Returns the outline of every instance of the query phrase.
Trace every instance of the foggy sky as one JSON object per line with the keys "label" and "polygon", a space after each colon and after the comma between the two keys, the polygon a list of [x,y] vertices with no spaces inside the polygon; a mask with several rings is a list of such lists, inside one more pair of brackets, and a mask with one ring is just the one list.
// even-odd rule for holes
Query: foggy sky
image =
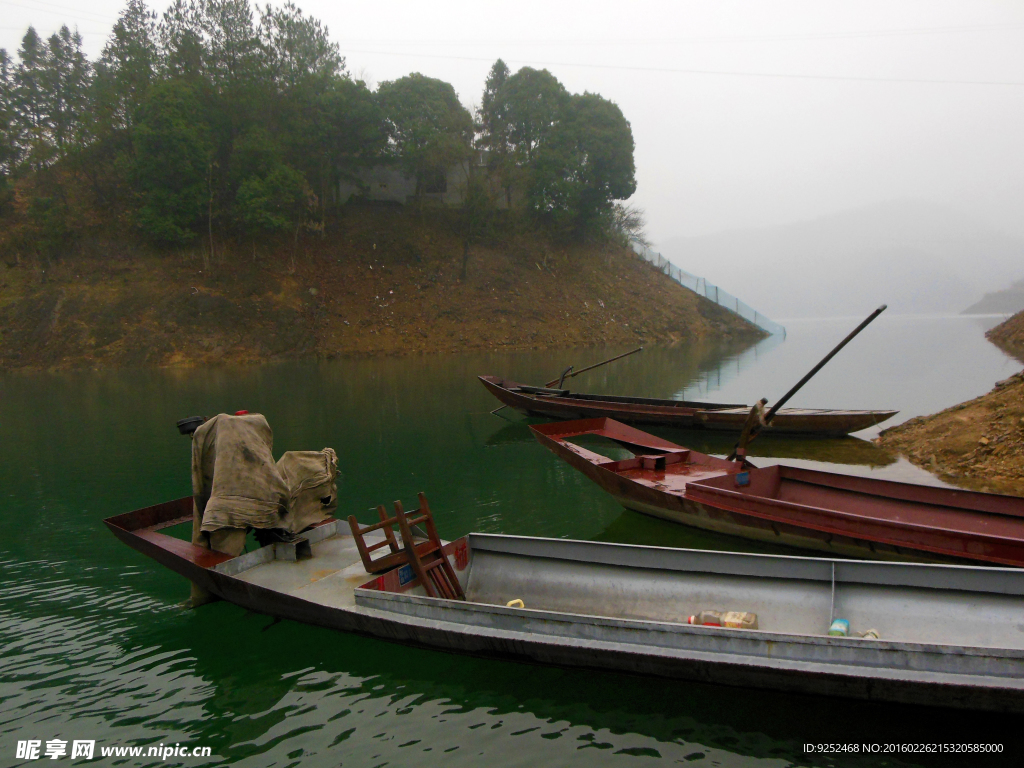
{"label": "foggy sky", "polygon": [[[499,55],[514,69],[524,65],[548,68],[572,92],[592,91],[616,102],[631,123],[635,137],[638,190],[631,201],[647,210],[649,234],[655,241],[804,220],[850,208],[894,200],[937,202],[1008,233],[1024,237],[1024,4],[977,2],[858,2],[841,6],[817,2],[579,2],[522,0],[516,3],[440,2],[335,3],[317,0],[297,4],[327,24],[353,75],[374,84],[416,71],[451,82],[467,107],[478,105],[487,71]],[[80,28],[91,59],[97,56],[123,3],[115,0],[79,4],[66,0],[1,0],[0,43],[13,57],[29,22],[46,37],[63,23]],[[1009,85],[869,81],[820,77],[1016,83]],[[746,74],[703,74],[663,70],[697,70]]]}

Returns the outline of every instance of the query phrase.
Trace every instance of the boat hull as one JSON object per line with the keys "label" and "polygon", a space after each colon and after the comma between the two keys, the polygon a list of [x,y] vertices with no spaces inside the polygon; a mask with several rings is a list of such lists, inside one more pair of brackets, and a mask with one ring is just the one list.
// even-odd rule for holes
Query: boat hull
{"label": "boat hull", "polygon": [[[191,500],[184,499],[104,521],[120,540],[219,597],[257,613],[431,649],[549,665],[642,674],[716,684],[862,699],[1024,713],[1024,651],[927,647],[912,643],[867,643],[847,638],[799,637],[775,633],[736,631],[651,620],[508,608],[485,595],[482,603],[442,600],[390,589],[398,582],[392,574],[365,577],[348,606],[332,606],[248,580],[241,560],[258,558],[261,550],[232,559],[159,533],[160,526],[185,521],[181,514]],[[487,577],[504,588],[523,589],[522,579],[554,562],[599,599],[619,593],[626,579],[642,595],[717,572],[724,578],[776,578],[761,591],[774,596],[781,589],[805,590],[809,583],[821,606],[827,605],[828,562],[802,558],[777,558],[608,544],[473,534],[463,541],[462,567],[484,568],[478,580],[486,589]],[[996,608],[1024,591],[1024,585],[1013,571],[985,595]],[[843,564],[852,575],[838,575],[852,584],[887,584],[888,574],[869,572],[873,564]],[[969,589],[976,580],[996,578],[971,570],[951,575]],[[333,522],[324,527],[325,542],[344,537]],[[985,677],[967,674],[974,664],[1001,671]],[[534,606],[541,598],[530,592],[527,603]],[[917,574],[917,582],[935,581],[926,574]],[[560,573],[548,573],[548,579],[560,579]],[[832,564],[833,594],[837,577]],[[869,568],[861,577],[853,570]]]}
{"label": "boat hull", "polygon": [[[608,417],[628,424],[740,432],[748,416],[751,406],[737,404],[688,403],[682,401],[586,395],[542,396],[519,391],[521,384],[492,376],[478,376],[484,387],[504,405],[527,415],[562,420]],[[768,431],[774,434],[829,436],[842,436],[871,427],[892,417],[897,411],[869,411],[785,408],[777,412]]]}

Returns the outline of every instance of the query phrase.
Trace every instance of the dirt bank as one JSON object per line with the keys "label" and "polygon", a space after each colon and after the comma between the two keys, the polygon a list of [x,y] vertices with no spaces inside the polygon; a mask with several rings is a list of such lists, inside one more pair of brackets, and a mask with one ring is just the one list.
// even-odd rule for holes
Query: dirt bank
{"label": "dirt bank", "polygon": [[896,427],[884,430],[877,442],[883,447],[898,451],[914,463],[959,486],[979,490],[1015,495],[1024,495],[1024,371],[1001,382],[989,393],[931,416],[916,418]]}
{"label": "dirt bank", "polygon": [[529,233],[470,248],[464,273],[464,246],[453,226],[400,209],[367,209],[347,214],[321,237],[275,243],[218,243],[211,264],[198,252],[152,253],[115,238],[95,239],[74,256],[46,265],[37,262],[0,265],[0,368],[59,368],[117,365],[184,365],[219,362],[251,363],[295,358],[438,353],[497,348],[515,349],[664,342],[706,338],[761,338],[761,331],[671,281],[625,248],[613,244],[561,246]]}
{"label": "dirt bank", "polygon": [[986,337],[991,341],[1009,354],[1024,362],[1024,310],[1012,316],[987,332]]}

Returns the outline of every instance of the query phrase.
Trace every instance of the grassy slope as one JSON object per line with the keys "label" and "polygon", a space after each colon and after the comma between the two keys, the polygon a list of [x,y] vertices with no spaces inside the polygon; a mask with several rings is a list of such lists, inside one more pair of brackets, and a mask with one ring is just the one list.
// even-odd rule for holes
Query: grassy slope
{"label": "grassy slope", "polygon": [[471,248],[467,276],[462,280],[462,242],[441,219],[400,209],[364,208],[350,210],[321,237],[305,238],[293,254],[292,242],[223,245],[208,270],[194,253],[154,254],[127,246],[123,238],[88,243],[84,254],[43,268],[37,265],[0,265],[0,366],[41,368],[119,365],[172,365],[360,355],[431,353],[490,348],[531,348],[661,342],[690,338],[759,337],[760,331],[679,286],[623,248],[611,245],[558,246],[530,234]]}

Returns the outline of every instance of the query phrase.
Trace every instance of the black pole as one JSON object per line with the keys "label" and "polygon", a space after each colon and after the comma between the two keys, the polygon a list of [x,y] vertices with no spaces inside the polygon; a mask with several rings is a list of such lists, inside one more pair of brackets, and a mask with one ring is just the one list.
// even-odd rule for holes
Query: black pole
{"label": "black pole", "polygon": [[769,424],[776,412],[823,367],[840,351],[869,324],[883,312],[888,306],[883,304],[863,321],[812,369],[790,390],[777,402],[771,408],[765,416],[765,422]]}

